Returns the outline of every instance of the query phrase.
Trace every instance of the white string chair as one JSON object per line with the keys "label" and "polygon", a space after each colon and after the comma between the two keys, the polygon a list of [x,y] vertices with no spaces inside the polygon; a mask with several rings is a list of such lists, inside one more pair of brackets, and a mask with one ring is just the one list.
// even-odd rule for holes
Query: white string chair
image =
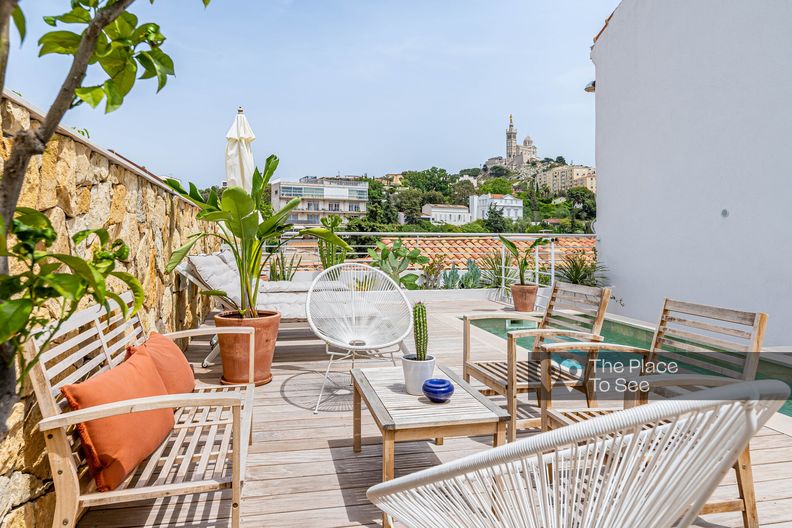
{"label": "white string chair", "polygon": [[628,528],[688,527],[750,440],[789,396],[789,386],[775,379],[737,384],[696,393],[696,400],[664,400],[564,427],[374,486],[366,494],[373,503],[409,528],[519,528]]}
{"label": "white string chair", "polygon": [[407,351],[403,341],[411,332],[413,323],[411,305],[400,287],[382,271],[363,264],[343,263],[324,270],[313,282],[309,290],[306,303],[306,313],[309,326],[316,335],[325,342],[329,359],[323,382],[314,412],[318,413],[327,382],[336,383],[329,379],[332,363],[351,358],[353,369],[355,359],[359,357],[374,357],[383,358],[389,353],[392,364],[396,365],[393,355],[394,347]]}

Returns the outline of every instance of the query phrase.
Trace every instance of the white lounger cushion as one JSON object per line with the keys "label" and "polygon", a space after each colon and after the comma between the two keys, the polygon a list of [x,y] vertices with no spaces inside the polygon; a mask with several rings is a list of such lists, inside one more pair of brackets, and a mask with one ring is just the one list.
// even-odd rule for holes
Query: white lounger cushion
{"label": "white lounger cushion", "polygon": [[[238,271],[232,258],[228,258],[229,252],[222,252],[218,254],[188,256],[188,264],[191,272],[204,283],[208,289],[221,290],[226,292],[229,300],[239,306],[240,300]],[[277,281],[277,282],[262,281],[260,284],[257,308],[261,310],[272,310],[280,312],[283,319],[306,319],[305,305],[310,282]]]}

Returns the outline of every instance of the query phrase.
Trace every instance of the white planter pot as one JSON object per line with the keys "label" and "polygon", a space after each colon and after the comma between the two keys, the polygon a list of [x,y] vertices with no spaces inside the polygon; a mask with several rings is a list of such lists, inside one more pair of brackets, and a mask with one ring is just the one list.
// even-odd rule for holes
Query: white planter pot
{"label": "white planter pot", "polygon": [[435,365],[435,359],[431,356],[427,355],[427,359],[423,361],[419,361],[414,359],[408,359],[408,356],[402,356],[402,363],[404,374],[406,393],[413,395],[423,395],[422,388],[424,382],[432,377]]}

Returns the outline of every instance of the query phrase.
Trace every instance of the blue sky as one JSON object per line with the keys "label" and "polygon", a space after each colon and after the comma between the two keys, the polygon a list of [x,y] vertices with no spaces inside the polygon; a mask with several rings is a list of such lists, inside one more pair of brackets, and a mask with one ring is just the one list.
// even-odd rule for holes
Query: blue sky
{"label": "blue sky", "polygon": [[[158,95],[152,81],[139,81],[122,108],[108,115],[84,105],[68,113],[63,124],[88,129],[93,140],[132,159],[160,175],[194,181],[203,187],[224,180],[224,137],[238,105],[243,105],[257,137],[253,148],[258,164],[273,152],[282,159],[277,175],[291,181],[305,175],[378,174],[438,166],[454,171],[480,165],[488,157],[503,154],[508,113],[513,113],[520,140],[530,133],[543,156],[564,155],[569,162],[594,163],[594,97],[582,90],[595,74],[588,54],[592,39],[619,0],[215,0],[204,10],[199,0],[138,0],[131,10],[143,21],[158,22],[168,39],[164,47],[176,63],[176,75]],[[68,11],[67,0],[22,1],[28,19],[29,37],[21,49],[14,40],[6,85],[40,108],[47,108],[68,69],[67,57],[51,55],[37,59],[36,39],[47,29],[40,17]]]}

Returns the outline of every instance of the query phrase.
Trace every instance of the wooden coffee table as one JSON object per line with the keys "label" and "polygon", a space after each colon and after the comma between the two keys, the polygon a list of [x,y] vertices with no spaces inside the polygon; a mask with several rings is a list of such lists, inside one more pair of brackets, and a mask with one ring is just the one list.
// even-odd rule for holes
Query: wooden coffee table
{"label": "wooden coffee table", "polygon": [[[403,371],[401,367],[352,369],[351,373],[354,387],[353,404],[353,448],[356,453],[361,451],[361,401],[365,402],[381,433],[383,441],[382,452],[382,481],[394,478],[394,442],[433,439],[441,445],[443,437],[493,435],[493,447],[505,443],[505,431],[509,416],[507,412],[486,398],[447,367],[439,367],[435,369],[434,377],[449,379],[454,385],[455,392],[449,401],[442,404],[432,403],[426,397],[407,394],[404,387]],[[389,520],[383,515],[383,526],[390,526]]]}

